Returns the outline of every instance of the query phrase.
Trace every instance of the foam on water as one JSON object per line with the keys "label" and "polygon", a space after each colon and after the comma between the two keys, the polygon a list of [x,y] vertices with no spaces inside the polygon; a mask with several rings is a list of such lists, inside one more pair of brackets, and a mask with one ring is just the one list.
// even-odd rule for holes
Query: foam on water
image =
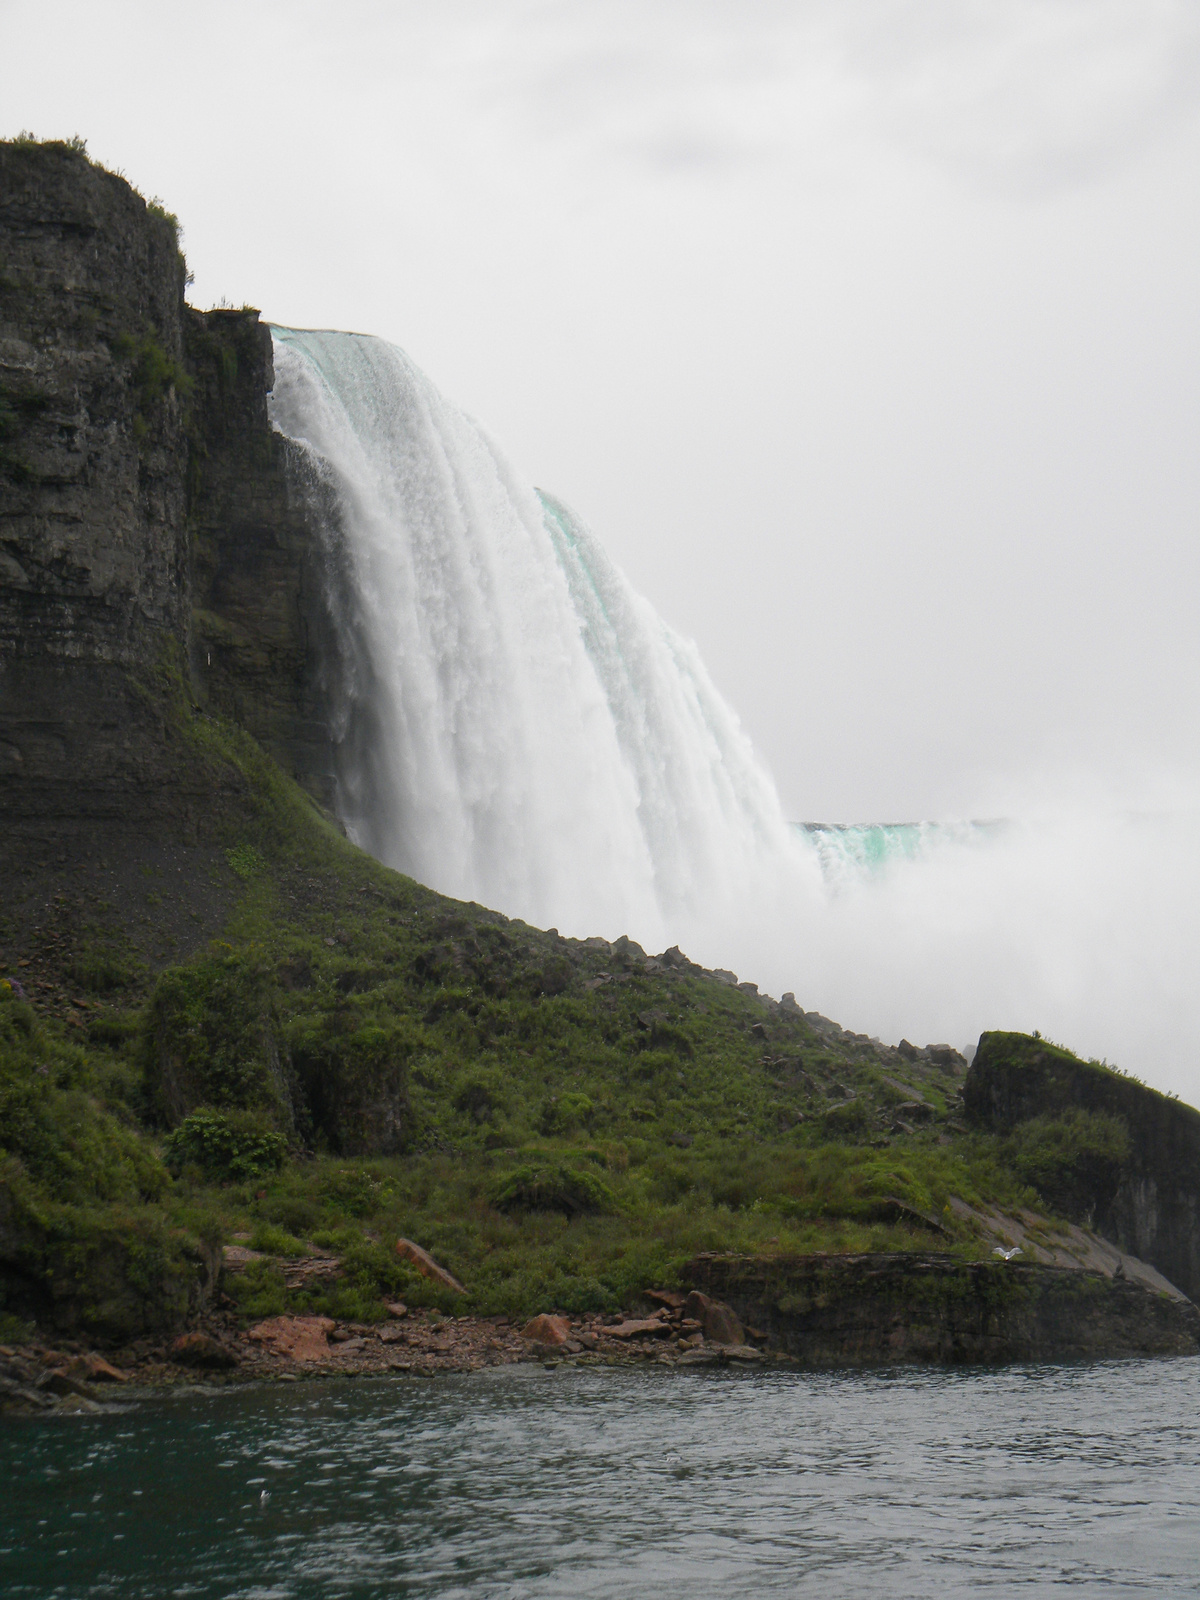
{"label": "foam on water", "polygon": [[677,942],[698,961],[735,969],[774,993],[793,989],[802,1003],[883,1038],[972,1040],[984,1026],[1035,1029],[1193,1096],[1200,1035],[1190,996],[1200,933],[1200,832],[1191,813],[1145,818],[1076,805],[1035,822],[791,826],[769,776],[697,654],[632,588],[576,514],[523,480],[480,426],[445,399],[400,349],[368,336],[275,328],[274,425],[304,446],[327,485],[330,600],[343,646],[346,692],[337,731],[340,810],[354,838],[381,859],[439,890],[575,935],[628,933],[651,949]]}

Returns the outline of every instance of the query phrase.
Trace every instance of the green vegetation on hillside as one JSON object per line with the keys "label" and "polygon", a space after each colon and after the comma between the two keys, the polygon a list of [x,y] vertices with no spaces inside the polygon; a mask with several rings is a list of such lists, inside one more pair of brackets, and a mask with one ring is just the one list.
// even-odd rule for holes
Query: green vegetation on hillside
{"label": "green vegetation on hillside", "polygon": [[[118,935],[94,928],[72,958],[71,984],[90,993],[85,1018],[40,1015],[0,976],[0,1242],[23,1275],[5,1277],[8,1316],[70,1314],[79,1326],[112,1339],[168,1326],[184,1313],[215,1247],[236,1240],[262,1255],[227,1285],[246,1318],[306,1307],[360,1320],[381,1316],[385,1297],[482,1312],[617,1309],[650,1284],[669,1284],[695,1253],[987,1248],[947,1209],[948,1198],[1039,1205],[1057,1200],[1066,1147],[1098,1162],[1120,1157],[1120,1123],[1086,1116],[996,1137],[968,1133],[954,1118],[959,1081],[953,1065],[912,1059],[899,1071],[885,1051],[720,981],[674,952],[650,959],[631,941],[571,940],[435,894],[357,851],[246,735],[190,710],[170,675],[180,732],[204,762],[236,768],[252,797],[230,824],[223,855],[238,893],[222,933],[187,960],[152,974],[124,954]],[[394,1253],[400,1236],[416,1239],[468,1286],[465,1304],[421,1278]],[[344,1275],[287,1289],[286,1261],[319,1251],[338,1255]]]}

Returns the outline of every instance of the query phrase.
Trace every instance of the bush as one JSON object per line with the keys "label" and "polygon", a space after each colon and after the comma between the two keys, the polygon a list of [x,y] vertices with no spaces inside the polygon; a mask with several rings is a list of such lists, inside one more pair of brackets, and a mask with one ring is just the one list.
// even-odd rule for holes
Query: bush
{"label": "bush", "polygon": [[568,1092],[547,1102],[543,1109],[541,1120],[543,1134],[569,1133],[581,1126],[589,1127],[593,1118],[595,1109],[592,1101],[587,1095],[576,1092]]}
{"label": "bush", "polygon": [[548,1163],[522,1165],[504,1177],[494,1189],[491,1198],[492,1206],[503,1212],[526,1211],[559,1211],[569,1218],[583,1213],[616,1211],[617,1203],[614,1194],[597,1174],[563,1164]]}
{"label": "bush", "polygon": [[272,1111],[288,1120],[287,1094],[274,1028],[271,973],[255,958],[228,956],[165,970],[160,976],[150,1001],[146,1069],[150,1098],[169,1122],[179,1119],[198,1106]]}
{"label": "bush", "polygon": [[1090,1223],[1096,1211],[1108,1205],[1119,1186],[1122,1165],[1129,1153],[1130,1137],[1124,1120],[1107,1114],[1077,1110],[1055,1117],[1038,1117],[1019,1124],[1001,1145],[1003,1156],[1018,1176],[1036,1190],[1050,1207],[1077,1221]]}
{"label": "bush", "polygon": [[209,1177],[220,1181],[245,1180],[259,1177],[281,1168],[287,1152],[287,1141],[260,1116],[244,1112],[221,1112],[205,1106],[185,1118],[166,1140],[165,1151],[168,1167],[177,1174],[187,1165],[196,1165]]}

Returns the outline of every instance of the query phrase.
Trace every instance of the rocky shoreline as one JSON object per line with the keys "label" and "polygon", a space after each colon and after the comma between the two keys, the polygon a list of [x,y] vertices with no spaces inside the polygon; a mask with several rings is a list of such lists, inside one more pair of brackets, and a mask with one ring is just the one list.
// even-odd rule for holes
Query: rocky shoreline
{"label": "rocky shoreline", "polygon": [[317,1316],[277,1316],[244,1328],[230,1311],[212,1311],[189,1331],[164,1344],[144,1339],[104,1354],[72,1341],[0,1347],[0,1414],[95,1411],[114,1399],[167,1389],[336,1377],[436,1377],[516,1364],[699,1367],[786,1367],[809,1370],[889,1365],[959,1365],[1197,1355],[1200,1351],[1200,1310],[1183,1296],[1161,1293],[1124,1278],[1054,1266],[966,1262],[947,1255],[819,1256],[769,1262],[752,1258],[709,1256],[692,1263],[692,1278],[710,1290],[650,1290],[643,1298],[646,1314],[540,1314],[523,1325],[504,1317],[453,1316],[392,1302],[387,1321],[370,1325]]}
{"label": "rocky shoreline", "polygon": [[460,1374],[511,1364],[639,1365],[645,1363],[691,1367],[789,1362],[787,1353],[764,1350],[765,1334],[743,1328],[730,1308],[703,1295],[660,1291],[658,1308],[645,1317],[540,1315],[522,1327],[503,1317],[456,1317],[395,1305],[393,1318],[381,1324],[340,1323],[325,1317],[276,1317],[242,1330],[229,1315],[217,1314],[166,1345],[143,1341],[104,1355],[72,1341],[0,1348],[0,1414],[93,1411],[118,1398],[162,1389],[309,1378]]}

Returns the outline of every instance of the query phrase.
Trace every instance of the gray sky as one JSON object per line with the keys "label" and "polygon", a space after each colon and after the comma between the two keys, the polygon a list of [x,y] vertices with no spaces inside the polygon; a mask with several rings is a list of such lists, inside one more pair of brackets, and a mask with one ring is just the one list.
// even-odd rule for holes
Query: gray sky
{"label": "gray sky", "polygon": [[478,416],[529,476],[577,508],[664,616],[693,638],[775,774],[795,818],[884,819],[1011,813],[1072,796],[1142,809],[1192,805],[1198,778],[1197,488],[1200,9],[1190,0],[621,0],[176,4],[171,0],[0,0],[0,132],[86,136],[92,154],[181,215],[197,304],[253,302],[275,321],[373,331],[403,345],[446,392]]}

